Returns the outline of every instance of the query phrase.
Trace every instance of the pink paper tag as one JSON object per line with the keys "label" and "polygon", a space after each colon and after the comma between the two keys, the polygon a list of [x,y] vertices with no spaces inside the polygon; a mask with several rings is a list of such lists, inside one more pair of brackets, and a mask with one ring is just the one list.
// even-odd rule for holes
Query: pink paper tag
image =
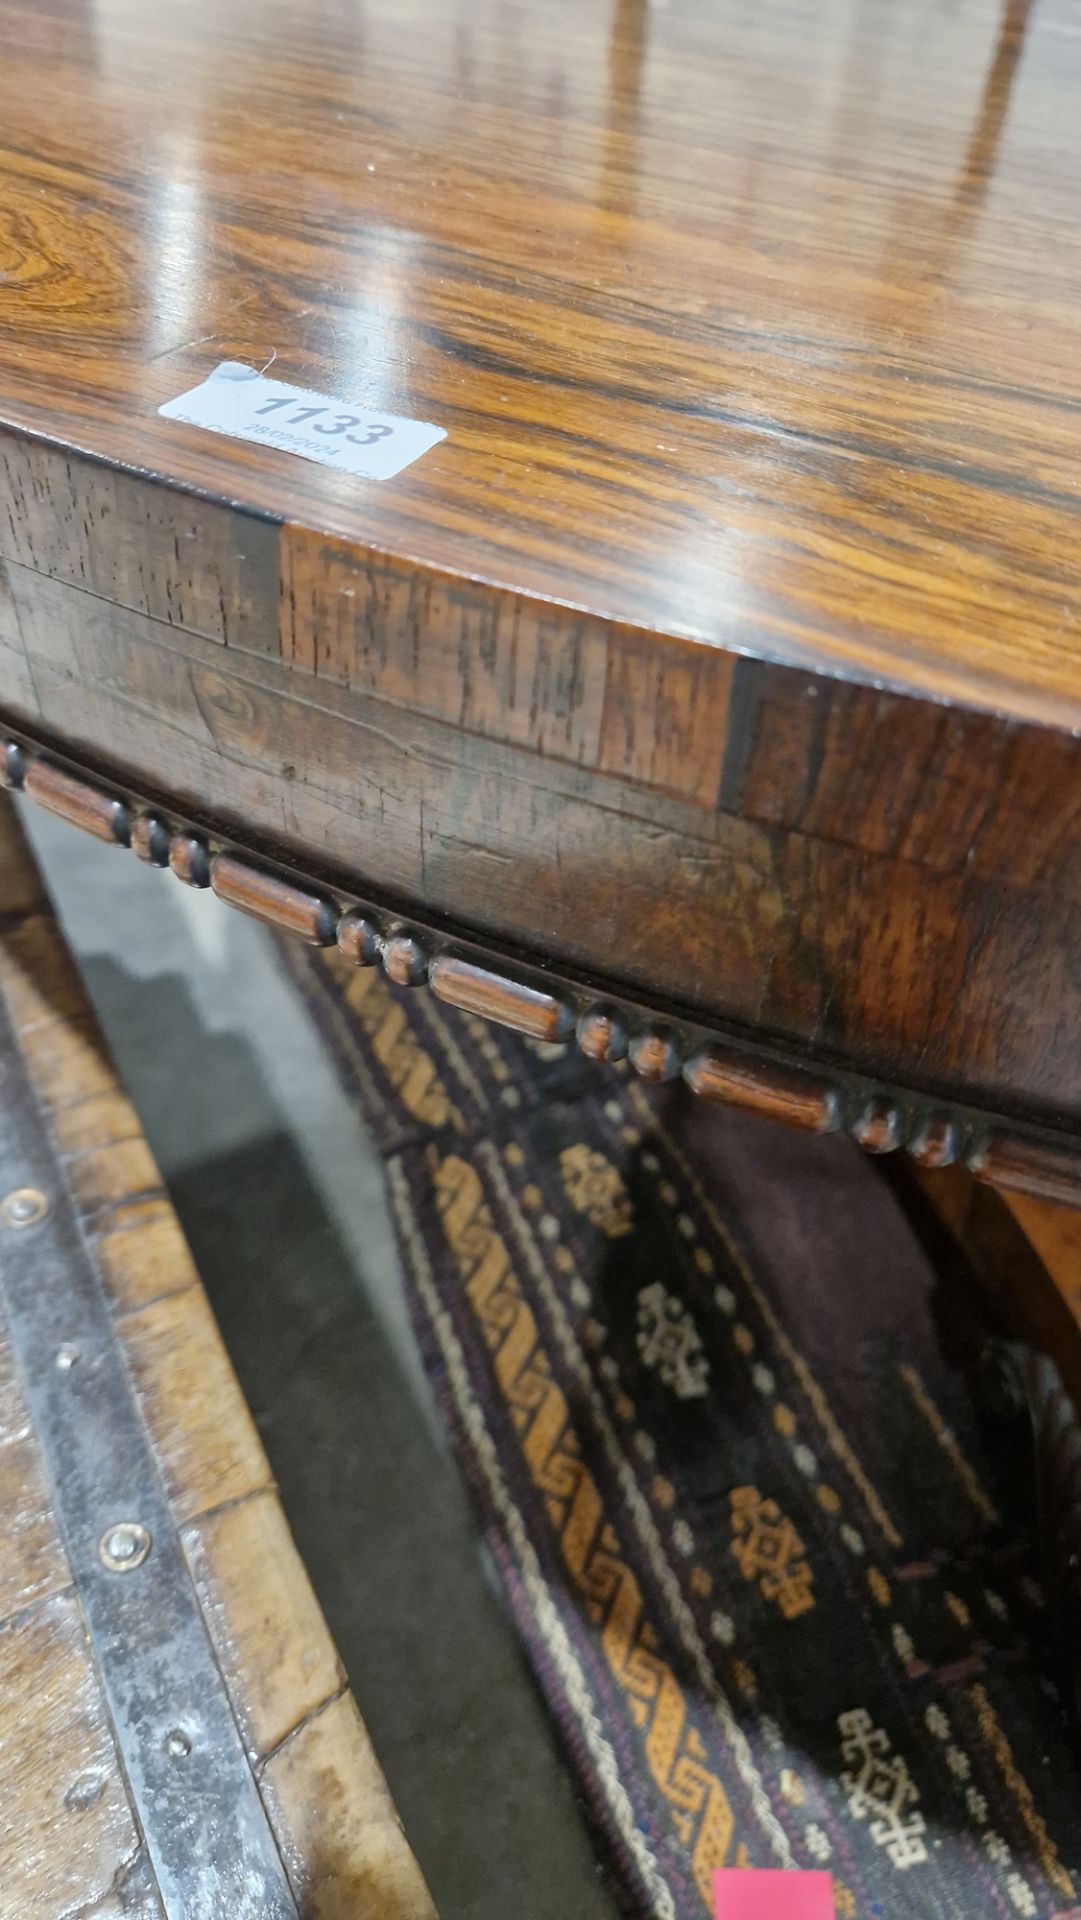
{"label": "pink paper tag", "polygon": [[742,1869],[715,1870],[713,1879],[715,1920],[834,1920],[831,1876],[827,1872]]}

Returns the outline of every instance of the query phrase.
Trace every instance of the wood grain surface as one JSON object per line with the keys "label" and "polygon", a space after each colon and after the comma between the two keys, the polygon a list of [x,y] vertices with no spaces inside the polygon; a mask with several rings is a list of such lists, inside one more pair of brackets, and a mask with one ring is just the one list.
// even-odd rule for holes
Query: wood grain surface
{"label": "wood grain surface", "polygon": [[435,996],[451,1005],[517,1030],[542,1041],[556,1042],[567,1037],[571,1023],[557,998],[533,988],[518,986],[469,963],[450,956],[440,956],[429,969],[429,983]]}
{"label": "wood grain surface", "polygon": [[[871,1154],[905,1152],[924,1168],[965,1164],[978,1179],[1043,1198],[1081,1205],[1081,1155],[1068,1116],[1057,1115],[1041,1126],[954,1101],[946,1104],[904,1086],[887,1087],[837,1067],[810,1072],[752,1034],[720,1043],[707,1025],[658,1017],[649,1004],[596,998],[592,982],[523,964],[516,955],[495,971],[457,937],[434,923],[405,925],[393,911],[310,885],[288,869],[272,865],[166,814],[131,792],[122,802],[82,770],[63,769],[31,743],[0,735],[2,778],[29,795],[64,793],[66,816],[96,826],[104,811],[119,807],[130,826],[129,843],[136,857],[169,867],[187,885],[211,884],[222,903],[255,915],[283,936],[336,948],[353,967],[381,969],[397,987],[429,989],[437,999],[550,1044],[573,1043],[594,1062],[628,1063],[646,1081],[682,1078],[699,1100],[741,1107],[790,1125],[822,1132],[843,1130]],[[145,1160],[127,1104],[101,1092],[85,1102],[95,1147],[114,1137],[124,1148],[123,1158],[110,1157],[110,1178],[116,1183]],[[55,983],[47,954],[41,976],[14,977],[17,996],[34,1015]],[[47,1032],[37,1070],[62,1073],[76,1039],[70,1030],[55,1062],[48,1057],[56,1037]],[[98,1177],[96,1152],[84,1160],[92,1181]]]}
{"label": "wood grain surface", "polygon": [[89,794],[84,786],[56,769],[37,762],[27,770],[26,790],[37,803],[97,838],[112,844],[124,844],[130,837],[130,826],[126,821],[123,803],[108,797]]}
{"label": "wood grain surface", "polygon": [[[114,1325],[178,1525],[218,1662],[301,1914],[308,1920],[432,1920],[433,1912],[274,1490],[268,1466],[176,1219],[132,1108],[118,1082],[7,799],[0,795],[0,872],[5,912],[0,927],[0,992],[46,1111],[52,1142],[114,1312]],[[160,1920],[163,1909],[121,1768],[100,1678],[49,1495],[43,1462],[3,1323],[0,1327],[0,1779],[0,1920],[56,1920],[74,1914]]]}
{"label": "wood grain surface", "polygon": [[[366,0],[365,5],[145,0],[4,0],[0,15],[4,187],[3,394],[11,425],[248,505],[344,544],[416,561],[601,616],[718,644],[836,663],[950,693],[993,683],[1005,702],[1081,700],[1077,563],[1069,533],[1077,507],[1076,249],[1064,242],[1077,218],[1081,57],[1068,0],[914,11],[900,0],[653,6]],[[447,429],[448,439],[391,485],[361,481],[157,419],[156,408],[226,358]],[[272,583],[230,546],[227,515],[196,501],[175,584],[194,623],[231,639],[236,568],[241,627]],[[98,500],[130,498],[151,539],[172,543],[161,500],[130,479],[80,470]],[[288,543],[300,575],[336,605],[339,582],[311,542]]]}
{"label": "wood grain surface", "polygon": [[954,1167],[940,1171],[907,1173],[945,1231],[965,1255],[1000,1326],[1011,1338],[1023,1340],[1052,1357],[1081,1416],[1081,1212],[1077,1209],[993,1188],[976,1181],[965,1169]]}
{"label": "wood grain surface", "polygon": [[218,854],[211,866],[210,883],[215,894],[226,903],[267,924],[287,932],[311,945],[332,945],[336,937],[336,916],[330,904],[300,888],[286,885],[272,875],[261,873],[231,854]]}
{"label": "wood grain surface", "polygon": [[[236,1],[94,0],[0,0],[0,713],[114,778],[368,895],[784,1045],[792,1054],[1022,1115],[1081,1125],[1081,558],[1081,390],[1078,379],[1081,43],[1067,0],[959,0],[949,10],[874,0],[520,6],[499,0]],[[367,481],[161,418],[156,409],[226,360],[447,429],[445,439],[392,481]]]}

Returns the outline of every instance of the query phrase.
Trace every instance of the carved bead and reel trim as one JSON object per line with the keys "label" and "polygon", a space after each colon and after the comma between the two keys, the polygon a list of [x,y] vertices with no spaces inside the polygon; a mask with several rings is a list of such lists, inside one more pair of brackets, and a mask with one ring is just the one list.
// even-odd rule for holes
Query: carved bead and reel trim
{"label": "carved bead and reel trim", "polygon": [[284,881],[274,874],[260,870],[231,852],[221,852],[210,862],[210,886],[219,899],[272,927],[289,933],[310,945],[325,946],[334,944],[337,933],[338,914],[332,902],[320,895]]}
{"label": "carved bead and reel trim", "polygon": [[578,1047],[585,1056],[598,1063],[616,1063],[627,1056],[629,1045],[629,1038],[625,1021],[617,1009],[595,1005],[581,1015],[577,1024],[576,1034]]}
{"label": "carved bead and reel trim", "polygon": [[22,785],[28,796],[54,814],[105,842],[125,846],[130,845],[132,826],[130,810],[125,802],[93,787],[42,760],[31,760],[26,764]]}
{"label": "carved bead and reel trim", "polygon": [[169,847],[168,866],[181,883],[203,890],[210,885],[210,857],[206,844],[196,836],[182,832],[172,836]]}
{"label": "carved bead and reel trim", "polygon": [[167,823],[156,814],[148,812],[139,815],[135,821],[132,829],[131,846],[136,855],[146,863],[161,868],[167,868],[170,863],[170,836]]}
{"label": "carved bead and reel trim", "polygon": [[381,954],[384,971],[394,984],[405,987],[424,985],[428,977],[429,962],[427,952],[420,940],[408,932],[395,931],[382,943]]}
{"label": "carved bead and reel trim", "polygon": [[361,966],[375,966],[380,959],[380,943],[378,927],[367,916],[358,910],[352,909],[345,912],[338,923],[337,936],[337,945],[340,951],[355,964]]}
{"label": "carved bead and reel trim", "polygon": [[842,1124],[841,1102],[835,1089],[797,1071],[788,1071],[729,1054],[717,1047],[709,1047],[690,1061],[683,1074],[691,1090],[703,1098],[745,1108],[789,1125],[819,1133],[835,1132]]}
{"label": "carved bead and reel trim", "polygon": [[556,1042],[567,1038],[573,1026],[571,1009],[551,994],[512,980],[452,955],[442,955],[433,962],[429,975],[429,985],[438,998],[464,1011],[489,1019],[543,1041]]}
{"label": "carved bead and reel trim", "polygon": [[483,964],[460,950],[464,945],[330,890],[308,885],[237,849],[169,820],[164,811],[72,773],[29,743],[11,737],[0,742],[0,786],[17,790],[103,841],[130,848],[146,863],[169,868],[185,885],[212,889],[224,902],[314,946],[333,945],[359,966],[379,965],[398,986],[427,986],[444,1002],[549,1043],[574,1037],[581,1052],[593,1061],[615,1063],[627,1058],[639,1077],[656,1084],[681,1076],[695,1095],[820,1134],[844,1130],[866,1150],[878,1154],[904,1148],[923,1166],[940,1167],[961,1160],[978,1179],[1069,1204],[1081,1204],[1081,1150],[1035,1130],[1016,1129],[971,1109],[944,1110],[939,1102],[879,1087],[848,1071],[826,1076],[771,1058],[765,1050],[733,1045],[687,1023],[658,1020],[640,1005],[598,998],[571,981],[531,981]]}

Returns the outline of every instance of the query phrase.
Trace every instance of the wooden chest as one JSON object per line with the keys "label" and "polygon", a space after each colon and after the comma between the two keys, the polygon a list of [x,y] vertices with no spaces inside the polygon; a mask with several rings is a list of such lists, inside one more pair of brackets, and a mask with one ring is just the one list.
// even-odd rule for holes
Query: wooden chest
{"label": "wooden chest", "polygon": [[0,813],[0,1357],[0,1919],[237,1920],[430,1920],[433,1911],[282,1512],[264,1454],[134,1110],[120,1087],[9,802]]}

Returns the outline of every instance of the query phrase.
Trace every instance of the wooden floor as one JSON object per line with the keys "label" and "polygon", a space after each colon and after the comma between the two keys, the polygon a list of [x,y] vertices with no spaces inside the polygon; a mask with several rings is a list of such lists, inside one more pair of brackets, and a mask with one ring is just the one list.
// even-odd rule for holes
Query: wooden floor
{"label": "wooden floor", "polygon": [[[0,992],[48,1121],[57,1158],[110,1304],[114,1329],[165,1486],[220,1673],[299,1914],[317,1920],[429,1920],[434,1913],[282,1513],[262,1449],[134,1111],[119,1086],[9,804],[0,819]],[[41,1446],[32,1424],[5,1323],[0,1317],[0,1784],[0,1920],[176,1916],[163,1902],[123,1769],[78,1588],[57,1524]]]}

